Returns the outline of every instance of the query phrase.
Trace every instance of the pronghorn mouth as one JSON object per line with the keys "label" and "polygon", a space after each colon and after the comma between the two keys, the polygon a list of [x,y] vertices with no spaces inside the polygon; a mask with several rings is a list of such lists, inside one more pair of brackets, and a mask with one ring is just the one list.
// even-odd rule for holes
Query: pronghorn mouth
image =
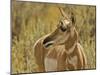
{"label": "pronghorn mouth", "polygon": [[48,42],[44,44],[44,47],[47,48],[53,45],[54,42],[52,41],[50,42]]}

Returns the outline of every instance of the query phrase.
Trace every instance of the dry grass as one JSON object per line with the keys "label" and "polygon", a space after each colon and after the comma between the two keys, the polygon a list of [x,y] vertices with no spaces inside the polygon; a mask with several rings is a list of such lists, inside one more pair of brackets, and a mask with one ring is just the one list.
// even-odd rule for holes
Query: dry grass
{"label": "dry grass", "polygon": [[[56,5],[54,4],[37,3],[27,2],[21,2],[13,0],[12,1],[12,36],[12,69],[12,73],[29,73],[34,72],[34,67],[35,69],[36,65],[34,62],[33,47],[33,46],[36,41],[37,40],[41,37],[49,33],[55,29],[58,22],[61,17],[61,15]],[[96,54],[95,41],[96,36],[95,38],[96,19],[95,21],[96,15],[95,17],[96,11],[95,12],[96,7],[94,6],[85,6],[71,5],[59,4],[59,6],[60,6],[64,9],[66,13],[70,14],[72,12],[74,13],[76,20],[76,28],[79,33],[80,38],[79,40],[83,47],[87,57],[88,61],[88,69],[95,69],[96,67]]]}

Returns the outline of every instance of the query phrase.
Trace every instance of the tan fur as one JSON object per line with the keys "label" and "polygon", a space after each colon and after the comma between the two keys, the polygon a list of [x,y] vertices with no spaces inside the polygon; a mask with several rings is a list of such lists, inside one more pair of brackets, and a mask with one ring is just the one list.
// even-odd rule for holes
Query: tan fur
{"label": "tan fur", "polygon": [[[48,48],[46,48],[43,46],[43,42],[45,38],[51,35],[50,33],[49,35],[47,35],[41,38],[35,43],[34,48],[34,53],[36,60],[35,58],[36,63],[38,66],[37,70],[35,71],[38,72],[53,71],[57,71],[70,70],[85,69],[86,67],[87,62],[86,61],[86,57],[80,44],[76,41],[76,39],[74,40],[70,39],[64,44],[66,45],[60,45]],[[56,61],[56,63],[57,67],[55,68],[52,64],[46,65],[45,66],[45,62],[46,56],[49,60],[49,58],[51,59],[55,59]],[[75,41],[76,44],[73,51],[69,53],[68,52],[69,49],[67,48],[70,48],[71,42],[72,44],[75,40],[76,42]],[[47,68],[50,67],[51,67],[51,69]],[[75,38],[75,34],[73,37]]]}
{"label": "tan fur", "polygon": [[[56,30],[53,32],[41,38],[35,43],[34,48],[35,63],[37,64],[36,72],[41,72],[56,71],[72,70],[85,69],[86,69],[87,65],[86,57],[82,47],[78,41],[78,33],[73,25],[74,24],[73,20],[71,20],[65,17],[65,19],[62,19],[58,25]],[[63,16],[65,15],[62,9],[61,8],[61,12]]]}

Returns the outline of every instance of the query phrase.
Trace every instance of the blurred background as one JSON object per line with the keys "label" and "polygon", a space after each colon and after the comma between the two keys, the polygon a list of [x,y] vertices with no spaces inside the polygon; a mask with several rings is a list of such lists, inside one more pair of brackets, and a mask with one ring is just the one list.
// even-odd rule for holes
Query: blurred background
{"label": "blurred background", "polygon": [[88,64],[88,69],[95,69],[96,67],[96,7],[94,6],[83,5],[79,5],[61,4],[44,3],[32,2],[28,2],[12,0],[11,13],[11,20],[12,20],[11,24],[12,30],[11,29],[12,37],[12,42],[11,63],[12,73],[31,73],[35,71],[33,70],[37,67],[34,61],[33,48],[34,43],[41,37],[55,30],[57,25],[59,21],[62,17],[60,12],[58,8],[58,6],[62,7],[66,13],[66,14],[70,15],[71,11],[73,13],[76,21],[75,26],[78,32],[79,36],[79,41],[83,47],[86,55],[87,56]]}

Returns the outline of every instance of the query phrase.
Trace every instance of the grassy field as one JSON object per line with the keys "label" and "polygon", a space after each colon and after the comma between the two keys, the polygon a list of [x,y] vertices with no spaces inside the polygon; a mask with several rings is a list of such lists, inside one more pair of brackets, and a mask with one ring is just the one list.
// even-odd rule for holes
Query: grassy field
{"label": "grassy field", "polygon": [[56,4],[58,5],[52,4],[39,3],[27,2],[21,2],[13,0],[12,1],[12,17],[11,15],[12,21],[12,26],[11,24],[12,30],[12,54],[11,52],[12,58],[11,56],[12,62],[12,73],[29,73],[34,72],[34,69],[36,66],[35,62],[34,64],[33,46],[36,41],[37,40],[41,37],[49,33],[54,30],[55,30],[56,26],[57,25],[60,18],[62,17],[59,10],[57,6],[58,6],[62,7],[67,14],[69,14],[72,12],[74,13],[76,21],[76,28],[79,34],[79,41],[82,45],[84,49],[85,53],[87,57],[88,63],[88,69],[95,69],[96,67],[96,48],[95,44],[96,34],[95,35],[96,31],[96,7],[94,6],[69,5],[67,4]]}

